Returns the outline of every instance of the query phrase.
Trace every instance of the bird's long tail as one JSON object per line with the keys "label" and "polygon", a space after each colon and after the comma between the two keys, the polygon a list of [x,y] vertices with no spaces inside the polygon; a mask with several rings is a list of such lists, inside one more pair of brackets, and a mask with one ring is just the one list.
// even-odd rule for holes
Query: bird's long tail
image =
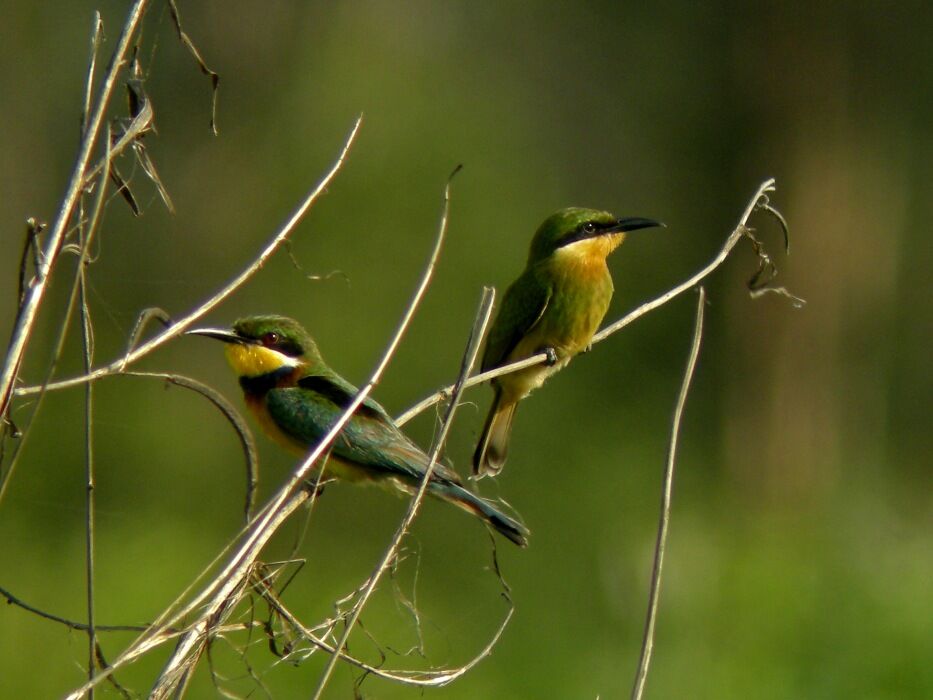
{"label": "bird's long tail", "polygon": [[449,482],[431,481],[431,489],[435,495],[475,515],[488,523],[502,535],[521,547],[527,546],[530,532],[524,525],[499,511],[496,507],[455,483]]}
{"label": "bird's long tail", "polygon": [[512,421],[517,403],[504,401],[501,390],[497,390],[473,458],[473,472],[475,476],[495,476],[502,470],[508,454],[508,446],[511,430]]}

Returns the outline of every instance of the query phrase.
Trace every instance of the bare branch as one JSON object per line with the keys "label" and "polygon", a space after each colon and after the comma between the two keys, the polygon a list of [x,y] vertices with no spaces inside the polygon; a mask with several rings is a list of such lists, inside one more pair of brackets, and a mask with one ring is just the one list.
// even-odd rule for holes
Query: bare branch
{"label": "bare branch", "polygon": [[670,440],[663,484],[658,530],[656,540],[647,614],[639,664],[631,697],[635,700],[641,699],[651,659],[660,590],[661,578],[670,514],[675,463],[679,432],[684,408],[695,369],[702,338],[706,296],[705,289],[701,286],[698,291],[698,297],[694,333],[689,355],[673,416]]}

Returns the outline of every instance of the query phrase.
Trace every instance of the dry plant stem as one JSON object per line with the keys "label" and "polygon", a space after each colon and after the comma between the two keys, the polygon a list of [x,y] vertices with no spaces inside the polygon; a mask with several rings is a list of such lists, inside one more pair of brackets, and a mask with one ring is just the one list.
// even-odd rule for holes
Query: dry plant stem
{"label": "dry plant stem", "polygon": [[[313,467],[381,378],[407,329],[433,275],[446,233],[449,208],[450,180],[445,188],[443,212],[435,245],[419,285],[393,338],[369,381],[364,385],[338,421],[304,461],[249,532],[243,545],[235,552],[229,565],[186,609],[191,609],[203,600],[210,599],[196,622],[182,638],[153,687],[150,698],[166,698],[183,682],[209,637],[211,624],[223,607],[232,607],[227,603],[235,590],[244,586],[263,546],[277,528],[269,526],[280,509],[308,478]],[[323,478],[324,466],[318,471],[318,479]]]}
{"label": "dry plant stem", "polygon": [[[89,382],[85,387],[85,490],[86,599],[88,626],[88,680],[92,679],[95,672],[99,647],[95,622],[95,480],[93,442],[93,385]],[[94,343],[93,330],[87,292],[87,274],[90,256],[90,246],[100,226],[106,190],[107,177],[102,177],[94,203],[94,207],[86,228],[82,225],[79,229],[80,241],[80,253],[77,268],[77,283],[79,288],[84,368],[86,374],[93,366]],[[94,59],[99,37],[101,22],[98,14],[96,23],[88,79],[88,96],[93,77]],[[109,126],[106,131],[104,161],[110,163],[110,131]],[[80,220],[84,220],[83,203],[79,205]],[[93,700],[93,688],[88,693],[88,700]]]}
{"label": "dry plant stem", "polygon": [[31,282],[19,310],[0,376],[0,415],[5,415],[13,391],[14,385],[52,269],[59,255],[66,230],[84,186],[86,170],[127,51],[145,11],[147,0],[137,0],[130,10],[115,50],[107,69],[95,107],[87,123],[75,166],[58,214],[52,227],[35,276]]}
{"label": "dry plant stem", "polygon": [[[95,624],[94,604],[95,520],[95,483],[93,449],[93,383],[88,383],[85,387],[85,512],[85,529],[86,563],[85,571],[89,653],[88,662],[88,680],[93,678],[96,660],[97,640]],[[86,269],[82,264],[79,269],[80,281],[82,332],[85,372],[91,371],[93,358],[93,332],[87,298]],[[93,700],[93,688],[88,693],[88,700]]]}
{"label": "dry plant stem", "polygon": [[[343,649],[362,611],[386,570],[397,555],[400,544],[416,516],[435,468],[436,462],[445,441],[463,391],[465,382],[474,364],[489,321],[495,294],[493,289],[488,287],[484,289],[480,306],[470,334],[461,365],[460,371],[435,444],[430,454],[429,462],[417,491],[410,503],[407,511],[382,557],[369,579],[367,584],[346,622],[341,636],[334,649]],[[318,700],[321,696],[331,676],[339,658],[337,654],[332,654],[328,660],[312,698]]]}
{"label": "dry plant stem", "polygon": [[[46,388],[51,391],[79,385],[120,371],[128,365],[140,359],[173,338],[181,334],[194,322],[206,314],[232,294],[260,269],[269,258],[292,232],[310,208],[324,192],[342,166],[359,130],[362,120],[362,115],[356,121],[334,165],[251,263],[236,277],[206,301],[168,328],[158,334],[125,356],[116,360],[105,366],[84,375],[48,384]],[[27,395],[36,393],[42,388],[36,385],[15,390],[17,396]]]}
{"label": "dry plant stem", "polygon": [[[749,218],[764,197],[775,190],[775,180],[770,178],[763,182],[750,200],[737,224],[714,259],[706,266],[686,280],[660,296],[638,307],[620,319],[605,327],[594,336],[591,346],[597,344],[648,313],[670,301],[684,292],[694,287],[711,274],[726,260],[741,238],[745,236]],[[545,362],[548,358],[544,352],[525,359],[470,377],[464,388],[469,388],[503,375]],[[447,387],[426,398],[399,416],[395,421],[400,425],[448,397],[453,387]],[[762,207],[770,213],[771,207]]]}
{"label": "dry plant stem", "polygon": [[643,640],[638,668],[631,696],[632,700],[640,700],[644,689],[651,658],[660,591],[662,569],[669,523],[674,473],[679,432],[684,408],[695,369],[702,338],[706,296],[705,289],[701,286],[698,291],[698,298],[693,339],[680,390],[674,412],[662,491],[658,529],[656,539],[648,606]]}

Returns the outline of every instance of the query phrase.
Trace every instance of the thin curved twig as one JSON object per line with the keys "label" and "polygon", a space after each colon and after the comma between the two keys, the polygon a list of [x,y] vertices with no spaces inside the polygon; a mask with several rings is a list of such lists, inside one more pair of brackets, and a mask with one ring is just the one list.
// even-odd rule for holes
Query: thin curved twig
{"label": "thin curved twig", "polygon": [[[180,319],[176,323],[150,339],[128,354],[87,374],[51,383],[46,386],[46,390],[58,390],[82,384],[115,373],[143,357],[173,338],[181,334],[194,322],[206,314],[231,295],[261,268],[268,259],[292,232],[310,208],[325,191],[342,166],[359,130],[362,120],[362,115],[356,121],[336,161],[324,177],[308,195],[285,223],[274,235],[252,262],[234,278],[207,300]],[[15,394],[19,396],[37,393],[42,387],[31,386],[16,389]]]}
{"label": "thin curved twig", "polygon": [[[398,552],[401,542],[415,518],[426,491],[456,412],[466,379],[473,367],[488,325],[495,296],[494,289],[486,287],[466,346],[457,380],[435,444],[429,456],[429,462],[417,491],[410,502],[408,509],[359,598],[355,603],[351,613],[345,622],[343,631],[334,649],[344,649],[350,635],[371,595]],[[316,700],[320,698],[332,674],[338,660],[337,654],[331,654],[312,697]],[[446,224],[447,213],[446,208],[449,195],[449,184],[445,202],[444,223]]]}
{"label": "thin curved twig", "polygon": [[246,462],[246,494],[244,511],[248,522],[255,504],[256,490],[258,483],[258,452],[251,432],[246,422],[232,404],[221,394],[209,386],[187,376],[172,373],[156,372],[128,371],[112,376],[123,376],[156,378],[198,393],[212,403],[224,416],[234,429],[240,442]]}
{"label": "thin curved twig", "polygon": [[[47,620],[57,623],[67,628],[79,631],[87,631],[89,627],[88,623],[80,622],[47,612],[26,602],[5,588],[0,587],[0,595],[8,604]],[[143,632],[151,627],[150,622],[136,625],[95,625],[95,629],[100,632]],[[245,624],[238,623],[223,627],[221,631],[238,631],[246,628]],[[179,630],[168,628],[167,632],[172,635],[179,635]]]}
{"label": "thin curved twig", "polygon": [[[5,599],[7,604],[15,606],[44,619],[61,624],[70,629],[81,631],[88,631],[91,627],[86,623],[75,621],[47,612],[27,603],[4,588],[0,587],[0,595]],[[105,625],[95,624],[93,628],[97,631],[126,632],[124,631],[142,631],[146,629],[146,625]]]}
{"label": "thin curved twig", "polygon": [[705,289],[701,286],[698,291],[697,309],[692,343],[673,416],[671,432],[663,484],[658,528],[655,547],[648,607],[639,664],[631,696],[632,700],[640,700],[643,692],[652,653],[660,590],[661,578],[670,514],[675,463],[679,432],[684,408],[695,369],[702,339],[706,296]]}
{"label": "thin curved twig", "polygon": [[[639,306],[620,319],[606,326],[594,336],[591,346],[601,342],[631,323],[695,286],[715,271],[727,258],[740,240],[748,235],[747,224],[753,212],[759,208],[773,215],[776,210],[768,203],[767,193],[775,191],[775,179],[769,178],[762,183],[748,203],[736,226],[727,238],[721,249],[709,264],[687,279],[670,290],[654,299]],[[543,363],[548,360],[548,355],[542,352],[522,360],[484,372],[469,378],[464,388],[470,388],[500,376]],[[448,386],[425,398],[400,415],[395,421],[400,426],[430,407],[448,398],[453,387]],[[778,218],[786,235],[786,224],[782,216]]]}

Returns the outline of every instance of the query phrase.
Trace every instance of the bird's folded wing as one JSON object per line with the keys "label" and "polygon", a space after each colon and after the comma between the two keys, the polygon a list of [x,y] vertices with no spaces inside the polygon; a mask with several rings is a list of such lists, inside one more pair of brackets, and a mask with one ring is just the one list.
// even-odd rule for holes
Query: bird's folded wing
{"label": "bird's folded wing", "polygon": [[519,342],[539,321],[547,308],[551,295],[551,287],[537,281],[533,270],[526,270],[507,290],[492,328],[489,333],[482,361],[482,370],[487,371],[503,364]]}
{"label": "bird's folded wing", "polygon": [[[359,407],[333,443],[332,452],[337,457],[386,476],[403,477],[410,481],[419,481],[427,466],[428,457],[398,429],[381,406],[372,399]],[[281,430],[294,439],[311,447],[322,439],[346,410],[356,393],[355,387],[339,377],[337,382],[328,377],[316,376],[303,378],[297,387],[270,390],[265,398],[269,414]],[[441,463],[435,467],[435,475],[443,480],[459,483],[459,476]]]}

